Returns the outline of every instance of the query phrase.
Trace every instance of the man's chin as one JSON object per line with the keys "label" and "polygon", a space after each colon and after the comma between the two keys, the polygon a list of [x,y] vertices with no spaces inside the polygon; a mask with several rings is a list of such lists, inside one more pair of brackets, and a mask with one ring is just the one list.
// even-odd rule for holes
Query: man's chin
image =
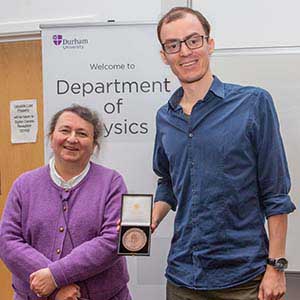
{"label": "man's chin", "polygon": [[184,84],[190,84],[198,82],[202,80],[203,78],[203,76],[197,76],[199,77],[184,78],[180,78],[180,82]]}

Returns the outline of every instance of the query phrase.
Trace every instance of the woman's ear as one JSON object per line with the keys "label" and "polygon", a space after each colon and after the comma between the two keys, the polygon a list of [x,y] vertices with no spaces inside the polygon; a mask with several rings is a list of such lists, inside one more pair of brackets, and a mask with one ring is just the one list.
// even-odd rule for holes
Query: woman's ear
{"label": "woman's ear", "polygon": [[51,134],[49,134],[50,147],[53,148],[52,146],[53,134],[52,132]]}

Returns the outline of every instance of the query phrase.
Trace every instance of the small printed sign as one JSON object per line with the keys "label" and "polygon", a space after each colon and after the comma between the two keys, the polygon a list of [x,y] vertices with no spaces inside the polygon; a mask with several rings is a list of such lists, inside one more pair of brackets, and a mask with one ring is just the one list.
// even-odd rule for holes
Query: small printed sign
{"label": "small printed sign", "polygon": [[30,100],[16,100],[10,102],[10,113],[11,135],[11,143],[15,144],[18,143],[35,143],[37,138],[38,123],[37,110],[37,101],[34,99]]}

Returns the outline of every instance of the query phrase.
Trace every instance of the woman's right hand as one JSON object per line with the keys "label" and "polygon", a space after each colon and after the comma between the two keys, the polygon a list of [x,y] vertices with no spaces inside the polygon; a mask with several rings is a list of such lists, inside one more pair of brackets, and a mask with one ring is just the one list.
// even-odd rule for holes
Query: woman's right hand
{"label": "woman's right hand", "polygon": [[78,285],[74,284],[70,284],[59,289],[59,290],[56,295],[55,300],[76,300],[81,297],[80,292],[80,288]]}
{"label": "woman's right hand", "polygon": [[116,223],[117,226],[116,228],[118,233],[120,230],[121,225],[121,221],[122,220],[118,219],[117,224]]}

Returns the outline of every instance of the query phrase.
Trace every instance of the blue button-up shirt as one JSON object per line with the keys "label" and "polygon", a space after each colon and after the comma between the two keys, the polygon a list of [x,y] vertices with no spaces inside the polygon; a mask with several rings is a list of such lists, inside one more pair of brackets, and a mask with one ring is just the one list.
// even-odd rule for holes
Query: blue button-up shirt
{"label": "blue button-up shirt", "polygon": [[157,126],[153,166],[155,172],[159,177],[155,201],[164,201],[177,211],[166,273],[166,278],[175,284],[193,289],[218,289],[230,287],[244,283],[264,272],[268,253],[268,240],[264,226],[265,217],[292,212],[295,208],[288,195],[290,188],[290,179],[277,117],[272,98],[268,92],[260,88],[226,84],[215,77],[206,97],[195,104],[189,118],[185,116],[179,103],[183,95],[183,89],[179,88],[165,105],[159,109],[156,120]]}

